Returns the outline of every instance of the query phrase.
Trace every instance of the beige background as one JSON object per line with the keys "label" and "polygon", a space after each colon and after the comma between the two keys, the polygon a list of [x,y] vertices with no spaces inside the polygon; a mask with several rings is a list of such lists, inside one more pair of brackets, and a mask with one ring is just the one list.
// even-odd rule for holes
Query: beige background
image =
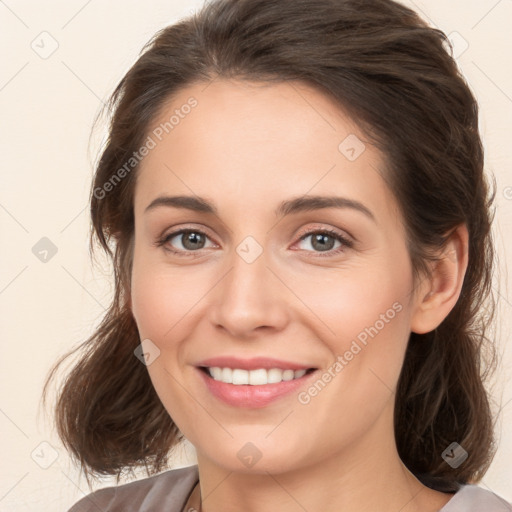
{"label": "beige background", "polygon": [[[105,263],[103,272],[91,266],[87,243],[89,217],[87,204],[92,168],[101,133],[97,133],[89,140],[93,119],[111,91],[136,58],[143,45],[159,29],[192,12],[203,0],[149,0],[144,2],[87,0],[31,2],[0,0],[0,42],[2,46],[2,64],[0,68],[1,154],[0,223],[3,249],[0,253],[0,292],[2,356],[0,360],[1,389],[0,402],[1,459],[0,474],[0,511],[63,511],[89,491],[54,432],[52,425],[39,406],[41,387],[50,365],[64,352],[87,337],[99,322],[112,294],[109,269]],[[493,394],[497,410],[501,410],[497,426],[500,449],[481,485],[512,501],[512,349],[510,343],[512,300],[509,290],[510,278],[507,272],[512,253],[512,148],[510,128],[512,119],[512,72],[510,63],[512,0],[418,0],[407,2],[453,38],[459,63],[481,105],[481,128],[485,141],[487,171],[495,173],[497,184],[496,244],[500,255],[500,275],[495,285],[500,305],[500,322],[496,338],[502,358]],[[43,263],[33,254],[33,247],[46,236],[58,251]],[[190,444],[177,454],[176,465],[186,465],[195,460]],[[97,488],[113,482],[106,479]]]}

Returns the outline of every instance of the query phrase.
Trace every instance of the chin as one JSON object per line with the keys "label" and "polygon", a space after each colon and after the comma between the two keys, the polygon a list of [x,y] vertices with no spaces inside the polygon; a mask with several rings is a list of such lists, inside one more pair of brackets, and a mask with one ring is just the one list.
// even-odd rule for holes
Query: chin
{"label": "chin", "polygon": [[[307,454],[298,454],[295,443],[295,449],[283,450],[276,450],[276,448],[268,445],[264,446],[260,443],[254,443],[249,441],[242,443],[230,443],[229,447],[240,444],[240,448],[236,449],[235,453],[231,450],[222,450],[222,452],[209,453],[203,452],[216,466],[221,467],[226,471],[245,474],[261,475],[274,474],[280,474],[301,469],[306,464]],[[198,453],[198,460],[201,458]]]}

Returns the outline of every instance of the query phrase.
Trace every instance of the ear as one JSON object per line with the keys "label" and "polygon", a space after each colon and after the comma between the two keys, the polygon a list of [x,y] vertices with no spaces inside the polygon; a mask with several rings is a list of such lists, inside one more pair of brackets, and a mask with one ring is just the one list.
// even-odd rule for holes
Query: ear
{"label": "ear", "polygon": [[432,264],[431,275],[424,279],[417,290],[413,312],[411,319],[411,331],[419,334],[423,334],[431,331],[438,327],[451,311],[459,298],[468,263],[468,231],[466,225],[462,224],[455,229],[449,237],[445,246],[439,255],[440,259]]}

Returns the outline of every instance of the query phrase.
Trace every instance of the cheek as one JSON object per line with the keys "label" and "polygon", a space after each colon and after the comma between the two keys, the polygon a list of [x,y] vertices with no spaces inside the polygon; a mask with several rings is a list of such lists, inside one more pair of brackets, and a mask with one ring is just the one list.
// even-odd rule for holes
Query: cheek
{"label": "cheek", "polygon": [[397,254],[393,254],[372,265],[363,265],[315,281],[302,283],[296,295],[307,297],[307,304],[315,316],[323,334],[323,341],[328,346],[333,361],[338,360],[336,368],[331,367],[331,372],[337,376],[332,390],[336,389],[337,396],[332,395],[332,400],[348,401],[354,404],[370,403],[369,397],[375,397],[379,387],[383,390],[382,399],[395,387],[399,377],[410,332],[410,294],[412,283],[412,276],[406,250]]}
{"label": "cheek", "polygon": [[162,344],[166,340],[171,339],[176,332],[182,329],[181,321],[194,315],[194,306],[207,291],[204,280],[199,272],[185,274],[182,270],[163,265],[159,262],[150,261],[142,257],[134,260],[132,275],[131,293],[132,311],[140,332],[141,336],[154,340],[156,344]]}
{"label": "cheek", "polygon": [[[149,271],[138,277],[135,272],[132,281],[132,311],[142,337],[151,339],[155,341],[162,339],[167,331],[171,328],[175,321],[173,318],[179,314],[179,302],[175,299],[179,292],[179,287],[175,286],[168,286],[168,283],[153,272]],[[169,308],[169,304],[177,304],[176,308]]]}
{"label": "cheek", "polygon": [[323,324],[326,340],[332,340],[334,345],[338,339],[338,350],[345,348],[347,340],[359,340],[362,344],[380,334],[382,340],[388,332],[403,331],[403,324],[408,322],[408,309],[410,288],[411,284],[406,267],[402,267],[403,271],[390,271],[390,266],[352,268],[344,272],[328,275],[324,278],[318,276],[313,280],[305,280],[295,285],[296,296],[303,297],[318,325]]}

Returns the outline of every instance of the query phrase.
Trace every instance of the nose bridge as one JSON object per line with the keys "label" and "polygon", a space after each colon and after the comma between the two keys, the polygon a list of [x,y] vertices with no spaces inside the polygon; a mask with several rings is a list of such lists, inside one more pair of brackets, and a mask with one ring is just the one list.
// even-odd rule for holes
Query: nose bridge
{"label": "nose bridge", "polygon": [[272,259],[270,253],[253,236],[247,236],[235,247],[229,259],[229,271],[218,285],[214,307],[215,313],[213,319],[217,325],[221,325],[236,336],[249,335],[252,330],[262,326],[281,328],[286,321],[286,308],[283,303],[287,300],[283,295],[284,287],[269,268]]}

